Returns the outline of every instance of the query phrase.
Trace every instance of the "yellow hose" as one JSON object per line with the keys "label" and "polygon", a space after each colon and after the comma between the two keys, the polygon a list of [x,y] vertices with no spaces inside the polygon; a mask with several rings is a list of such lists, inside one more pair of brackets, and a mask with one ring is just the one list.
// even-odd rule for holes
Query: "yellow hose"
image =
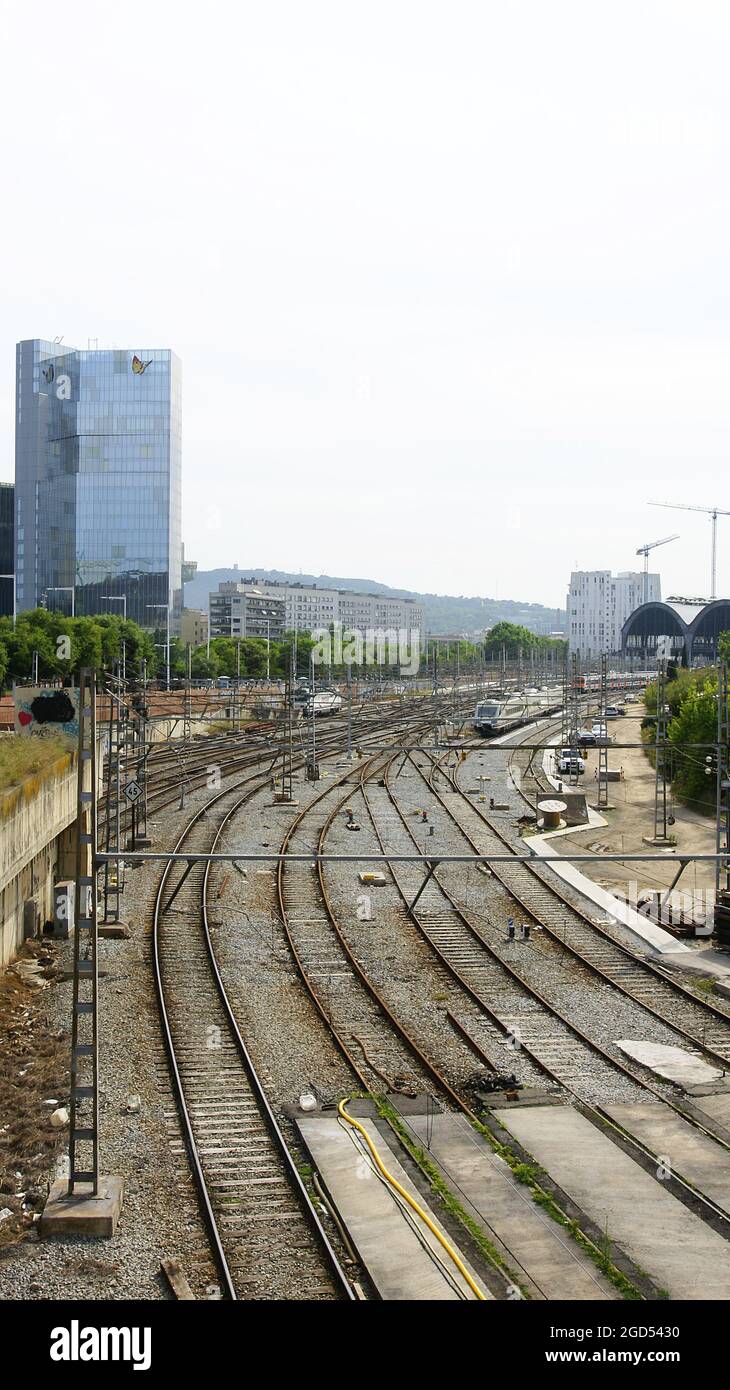
{"label": "yellow hose", "polygon": [[457,1253],[427,1214],[415,1200],[386,1168],[366,1129],[354,1118],[347,1113],[345,1100],[341,1100],[338,1107],[339,1114],[348,1124],[356,1129],[365,1141],[379,1171],[385,1179],[417,1214],[436,1238],[451,1259],[474,1294],[477,1300],[486,1302],[486,1296],[470,1275]]}

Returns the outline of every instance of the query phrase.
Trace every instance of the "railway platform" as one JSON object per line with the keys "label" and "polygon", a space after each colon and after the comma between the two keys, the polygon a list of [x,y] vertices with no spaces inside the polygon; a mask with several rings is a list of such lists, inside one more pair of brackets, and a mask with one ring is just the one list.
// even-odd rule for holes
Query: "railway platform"
{"label": "railway platform", "polygon": [[[646,947],[647,954],[657,956],[673,969],[713,976],[723,988],[730,988],[730,956],[715,950],[707,940],[688,945],[639,912],[608,886],[598,883],[576,864],[561,859],[561,844],[566,843],[573,852],[579,849],[589,831],[620,835],[620,847],[641,852],[647,849],[639,837],[634,845],[627,843],[622,832],[622,807],[615,807],[609,819],[587,806],[588,822],[584,827],[574,826],[530,836],[526,843],[564,883],[575,889],[589,902],[625,929],[632,945]],[[563,785],[552,773],[553,751],[560,735],[552,735],[546,743],[542,763],[543,776],[557,792]],[[667,889],[682,854],[667,853]],[[648,866],[628,863],[622,874],[639,873]],[[518,740],[519,735],[512,734],[496,741],[507,745]],[[616,866],[607,864],[603,873],[617,872]],[[643,751],[635,756],[646,763]],[[620,879],[615,886],[620,889]]]}
{"label": "railway platform", "polygon": [[[332,1114],[299,1116],[296,1124],[321,1180],[380,1298],[389,1301],[474,1300],[475,1296],[427,1226],[413,1213],[379,1175],[356,1134]],[[416,1190],[397,1156],[394,1139],[392,1148],[372,1118],[361,1114],[357,1119],[364,1126],[390,1172],[427,1213],[431,1220],[441,1228],[439,1217]],[[488,1299],[492,1297],[462,1251],[456,1252]]]}

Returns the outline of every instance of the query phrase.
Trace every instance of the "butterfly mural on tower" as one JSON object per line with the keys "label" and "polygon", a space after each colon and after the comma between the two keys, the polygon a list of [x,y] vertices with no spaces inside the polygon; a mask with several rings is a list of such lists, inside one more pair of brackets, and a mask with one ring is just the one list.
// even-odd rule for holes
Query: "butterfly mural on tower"
{"label": "butterfly mural on tower", "polygon": [[152,359],[147,361],[143,361],[135,354],[132,359],[132,370],[134,374],[139,375],[143,374],[151,363]]}

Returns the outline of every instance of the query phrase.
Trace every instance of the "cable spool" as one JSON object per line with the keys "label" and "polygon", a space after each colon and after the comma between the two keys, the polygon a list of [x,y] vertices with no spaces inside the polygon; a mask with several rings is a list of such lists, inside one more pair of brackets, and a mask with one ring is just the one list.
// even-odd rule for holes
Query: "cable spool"
{"label": "cable spool", "polygon": [[563,814],[567,809],[566,803],[555,798],[538,803],[538,823],[545,830],[555,830],[561,828]]}

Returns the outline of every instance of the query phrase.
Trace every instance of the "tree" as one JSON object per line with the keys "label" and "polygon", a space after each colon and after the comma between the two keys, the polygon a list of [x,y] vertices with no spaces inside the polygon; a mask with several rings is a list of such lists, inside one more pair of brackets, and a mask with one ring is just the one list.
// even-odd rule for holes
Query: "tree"
{"label": "tree", "polygon": [[678,797],[695,808],[713,812],[715,805],[715,781],[706,775],[705,753],[699,748],[685,748],[681,746],[693,743],[714,743],[716,739],[717,717],[717,678],[713,682],[708,679],[700,689],[696,684],[687,690],[679,711],[669,724],[668,737],[672,747],[673,789]]}
{"label": "tree", "polygon": [[191,655],[191,670],[193,679],[207,679],[216,677],[219,673],[218,663],[214,653],[211,649],[211,657],[208,658],[205,647],[199,647],[194,649]]}
{"label": "tree", "polygon": [[97,669],[102,668],[102,630],[93,617],[80,617],[73,622],[71,637],[71,669],[77,677],[82,668]]}
{"label": "tree", "polygon": [[112,664],[121,654],[121,642],[125,642],[126,667],[128,678],[140,678],[142,658],[148,660],[148,675],[154,675],[156,664],[155,649],[151,635],[133,622],[109,615],[70,618],[58,612],[37,609],[19,614],[14,628],[10,618],[0,618],[0,638],[6,653],[4,669],[0,673],[0,685],[11,681],[28,682],[32,677],[35,652],[38,660],[38,677],[42,680],[61,679],[77,680],[82,667],[91,667],[98,671],[111,669]]}

